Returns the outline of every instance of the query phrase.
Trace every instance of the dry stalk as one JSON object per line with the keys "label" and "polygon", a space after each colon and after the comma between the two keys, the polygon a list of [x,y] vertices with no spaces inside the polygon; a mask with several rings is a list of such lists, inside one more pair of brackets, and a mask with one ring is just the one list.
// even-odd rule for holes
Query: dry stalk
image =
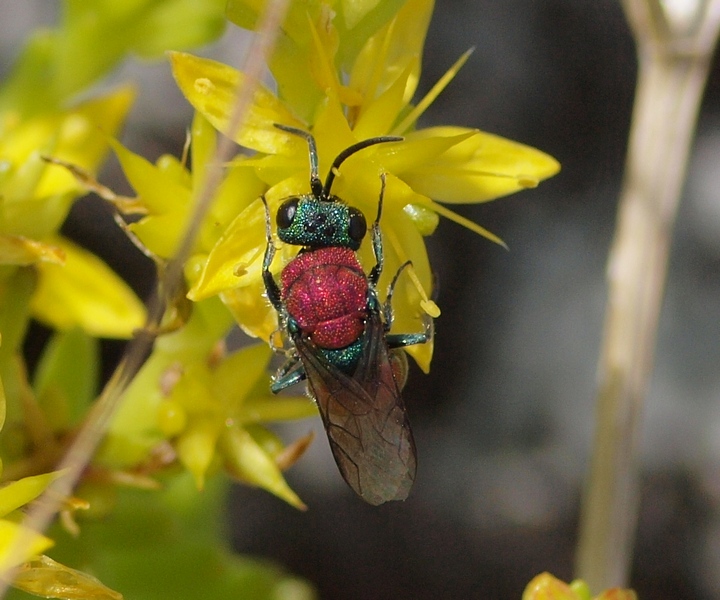
{"label": "dry stalk", "polygon": [[583,505],[577,560],[577,574],[596,592],[609,587],[627,585],[638,510],[638,457],[643,405],[652,369],[658,319],[662,303],[671,239],[699,108],[720,24],[720,0],[674,2],[670,0],[623,0],[623,4],[637,44],[639,66],[637,88],[616,229],[607,267],[608,291],[604,337],[598,367],[596,430],[590,474]]}

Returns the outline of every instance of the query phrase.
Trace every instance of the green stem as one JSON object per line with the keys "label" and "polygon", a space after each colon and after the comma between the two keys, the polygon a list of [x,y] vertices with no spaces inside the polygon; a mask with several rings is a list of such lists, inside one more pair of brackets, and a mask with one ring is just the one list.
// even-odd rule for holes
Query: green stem
{"label": "green stem", "polygon": [[639,72],[623,187],[620,200],[617,226],[608,264],[608,299],[603,344],[599,360],[596,429],[590,477],[583,504],[577,560],[578,575],[596,592],[609,587],[627,585],[638,510],[638,454],[643,405],[652,369],[658,319],[661,308],[672,232],[699,108],[717,32],[719,2],[714,0],[700,9],[695,32],[672,30],[673,24],[657,0],[626,0],[625,7],[638,42]]}

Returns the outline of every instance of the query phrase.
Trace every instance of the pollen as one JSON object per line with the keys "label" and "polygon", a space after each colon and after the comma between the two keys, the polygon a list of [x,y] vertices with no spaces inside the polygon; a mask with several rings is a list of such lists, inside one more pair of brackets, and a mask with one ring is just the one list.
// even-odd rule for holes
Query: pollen
{"label": "pollen", "polygon": [[195,90],[198,94],[205,95],[209,95],[213,93],[215,89],[215,86],[210,79],[206,78],[197,78],[194,83]]}

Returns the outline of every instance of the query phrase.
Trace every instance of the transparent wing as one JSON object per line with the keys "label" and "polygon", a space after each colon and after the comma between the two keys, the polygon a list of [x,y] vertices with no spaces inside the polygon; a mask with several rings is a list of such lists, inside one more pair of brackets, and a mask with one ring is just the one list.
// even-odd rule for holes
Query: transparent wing
{"label": "transparent wing", "polygon": [[379,315],[370,315],[366,325],[362,359],[353,377],[347,376],[327,361],[310,341],[299,337],[294,341],[306,373],[310,390],[317,402],[335,460],[343,477],[353,490],[367,502],[376,505],[392,500],[404,500],[410,492],[416,473],[416,449],[406,412],[388,355],[388,349],[384,339],[384,331]]}

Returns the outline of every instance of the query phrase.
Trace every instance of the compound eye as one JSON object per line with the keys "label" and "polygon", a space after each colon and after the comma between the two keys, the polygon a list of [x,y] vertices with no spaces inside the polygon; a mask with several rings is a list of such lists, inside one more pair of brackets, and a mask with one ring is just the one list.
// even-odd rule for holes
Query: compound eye
{"label": "compound eye", "polygon": [[367,231],[367,224],[364,215],[358,210],[353,208],[349,208],[349,215],[348,234],[351,239],[358,242],[362,241]]}
{"label": "compound eye", "polygon": [[297,211],[299,200],[299,198],[293,198],[284,202],[278,209],[276,217],[276,222],[279,229],[286,229],[291,226]]}

